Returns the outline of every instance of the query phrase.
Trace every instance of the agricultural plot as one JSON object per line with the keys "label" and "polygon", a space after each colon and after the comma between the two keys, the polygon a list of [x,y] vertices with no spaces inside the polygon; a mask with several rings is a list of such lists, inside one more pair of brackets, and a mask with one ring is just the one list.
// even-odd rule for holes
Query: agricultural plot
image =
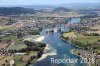
{"label": "agricultural plot", "polygon": [[94,43],[98,41],[99,38],[100,40],[100,36],[77,36],[77,39],[81,42],[83,42]]}
{"label": "agricultural plot", "polygon": [[20,50],[24,48],[26,48],[28,47],[24,44],[17,44],[15,45],[10,45],[8,49],[11,50]]}

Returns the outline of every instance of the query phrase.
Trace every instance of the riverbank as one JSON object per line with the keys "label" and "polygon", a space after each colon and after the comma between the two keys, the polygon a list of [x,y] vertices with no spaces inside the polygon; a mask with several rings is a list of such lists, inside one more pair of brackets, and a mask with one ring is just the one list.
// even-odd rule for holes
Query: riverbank
{"label": "riverbank", "polygon": [[[70,52],[73,54],[82,58],[85,58],[81,56],[79,51],[74,49],[73,48]],[[76,51],[76,52],[75,53],[75,51]]]}
{"label": "riverbank", "polygon": [[[89,44],[89,42],[94,42],[91,40],[95,38],[94,36],[92,37],[91,36],[80,36],[80,35],[77,35],[77,38],[74,38],[74,39],[73,38],[69,39],[68,37],[64,36],[61,34],[61,39],[73,45],[74,46],[78,48],[80,48],[80,50],[75,49],[75,50],[72,50],[70,52],[75,55],[81,58],[83,58],[83,59],[88,59],[86,60],[86,63],[88,66],[95,66],[95,62],[99,64],[98,61],[99,61],[99,59],[96,59],[97,57],[99,57],[99,55],[96,56],[96,52],[95,53],[93,53],[93,50],[91,51],[89,49],[88,50],[86,50],[88,46],[93,44]],[[81,50],[81,49],[83,49],[84,46],[84,50]],[[68,36],[70,36],[69,34]],[[89,39],[91,39],[90,41]],[[76,40],[75,42],[74,40]],[[96,39],[97,39],[97,36]],[[84,42],[86,42],[84,43]],[[85,44],[86,43],[86,44]],[[85,48],[86,48],[86,49]],[[96,59],[96,60],[95,60]]]}
{"label": "riverbank", "polygon": [[48,57],[48,56],[52,56],[57,55],[56,50],[52,50],[48,44],[47,44],[44,50],[44,53],[42,55],[37,61],[40,61]]}
{"label": "riverbank", "polygon": [[69,43],[78,48],[82,48],[78,46],[72,43],[72,42],[65,39],[61,37],[60,36],[61,40],[62,40]]}
{"label": "riverbank", "polygon": [[[24,44],[23,45],[27,46],[23,49],[21,49],[15,52],[14,57],[15,61],[14,59],[15,62],[15,65],[18,66],[27,66],[32,65],[40,58],[43,53],[44,50],[46,46],[46,44],[41,41],[43,41],[45,37],[40,35],[28,35],[30,36],[22,37],[24,38],[20,41]],[[20,48],[22,44],[19,44],[19,46]],[[16,48],[18,48],[17,46]],[[23,47],[23,46],[22,45],[22,47]]]}
{"label": "riverbank", "polygon": [[[56,58],[63,59],[66,57],[70,57],[73,58],[71,57],[79,59],[76,57],[78,56],[75,56],[71,53],[70,52],[71,49],[75,49],[77,47],[74,48],[71,44],[70,42],[63,42],[65,41],[61,40],[60,35],[60,33],[55,32],[53,35],[45,33],[47,32],[45,31],[52,30],[52,28],[48,28],[48,29],[43,30],[40,34],[46,37],[45,39],[46,39],[44,42],[50,45],[57,50],[57,54]],[[34,64],[34,66],[48,66],[49,61],[46,61],[51,58],[53,57],[51,56],[52,57],[48,57],[43,60],[44,61],[39,61]],[[66,28],[65,25],[62,25],[58,27],[62,29],[61,30],[64,32],[67,31],[70,29],[67,30],[67,26]],[[60,66],[65,66],[68,64],[59,64],[61,65],[57,64],[54,64],[50,63],[49,66],[53,66],[51,65],[57,66],[55,65]],[[83,64],[78,63],[77,65],[80,66],[85,65],[85,63]]]}
{"label": "riverbank", "polygon": [[81,58],[81,59],[85,60],[87,60],[82,62],[87,63],[88,66],[95,66],[96,61],[95,60],[95,54],[92,54],[92,53],[88,51],[80,50],[72,49],[71,52],[73,54]]}
{"label": "riverbank", "polygon": [[[48,44],[47,43],[43,51],[41,52],[43,52],[41,56],[42,57],[37,58],[37,60],[35,62],[41,61],[42,60],[48,57],[48,56],[52,56],[57,55],[56,50],[52,49],[52,47]],[[38,35],[34,35],[32,36],[26,36],[24,37],[24,41],[29,41],[39,43],[37,42],[42,42],[45,38],[45,36]],[[33,63],[32,61],[31,65]]]}
{"label": "riverbank", "polygon": [[[91,50],[92,48],[93,50],[99,50],[98,48],[99,48],[99,43],[100,43],[99,39],[100,39],[100,36],[86,36],[82,34],[74,33],[73,32],[64,32],[63,34],[61,34],[61,39],[67,42],[68,42],[76,47],[81,49],[84,49],[84,50]],[[97,48],[97,49],[93,49],[93,48]],[[95,52],[99,54],[99,52]],[[96,45],[94,46],[94,45]],[[91,47],[89,48],[89,47]],[[90,49],[91,48],[91,49]]]}

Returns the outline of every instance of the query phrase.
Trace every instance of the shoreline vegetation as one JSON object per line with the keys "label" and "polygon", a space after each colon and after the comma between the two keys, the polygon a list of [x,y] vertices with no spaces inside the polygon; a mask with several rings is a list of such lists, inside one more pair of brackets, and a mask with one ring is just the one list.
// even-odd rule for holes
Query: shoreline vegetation
{"label": "shoreline vegetation", "polygon": [[[7,62],[11,60],[14,61],[14,65],[17,66],[27,66],[32,65],[41,57],[44,52],[43,51],[45,50],[46,44],[41,41],[43,41],[45,37],[44,36],[36,35],[31,35],[31,37],[29,36],[23,38],[19,38],[16,36],[10,36],[0,37],[1,40],[2,38],[2,41],[5,41],[7,42],[7,40],[9,44],[5,43],[5,44],[2,42],[1,42],[0,44],[1,46],[1,43],[2,43],[2,45],[1,47],[0,45],[0,48],[4,47],[2,48],[7,48],[5,49],[9,51],[5,53],[7,54],[1,52],[0,58],[2,59],[0,61],[3,59],[2,63],[0,63],[2,65],[6,60]],[[28,38],[32,38],[34,40],[29,40]],[[9,65],[11,64],[6,64]],[[25,39],[27,40],[24,40]]]}
{"label": "shoreline vegetation", "polygon": [[[57,55],[56,50],[53,49],[49,44],[46,44],[45,48],[44,49],[42,56],[37,61],[40,61],[46,58],[47,57],[49,56]],[[39,35],[36,35],[36,37],[33,36],[27,36],[25,37],[24,42],[25,40],[31,41],[31,42],[42,42],[44,40],[45,37],[44,36],[41,36],[39,37]],[[33,38],[35,38],[34,40]],[[37,37],[38,37],[38,38]],[[37,39],[36,38],[37,38]]]}
{"label": "shoreline vegetation", "polygon": [[[33,65],[34,63],[42,60],[45,59],[46,57],[48,57],[48,56],[54,56],[54,55],[57,55],[56,51],[54,49],[52,49],[52,47],[49,44],[45,44],[46,46],[41,50],[38,52],[38,51],[34,51],[34,52],[33,51],[30,51],[28,53],[27,52],[26,53],[17,53],[15,54],[15,59],[19,59],[20,62],[20,64],[18,63],[18,65],[15,66],[22,66],[22,65]],[[37,43],[39,41],[39,42],[42,42],[44,40],[44,36],[41,36],[39,37],[39,35],[38,35],[38,39],[32,39],[32,38],[34,38],[34,36],[31,36],[32,37],[28,36],[25,38],[25,40],[24,40],[27,44],[30,44],[31,41],[33,43],[35,41]],[[31,55],[30,60],[25,59],[26,57],[29,58],[29,56]],[[22,56],[25,57],[25,58],[22,58]],[[17,62],[16,62],[17,65],[18,60],[17,60]],[[33,56],[33,54],[35,55]],[[25,64],[24,62],[26,62]],[[35,59],[33,60],[33,59]],[[31,40],[32,39],[32,40]],[[35,41],[36,40],[36,41]],[[28,42],[28,43],[27,43]],[[31,45],[32,46],[32,45]],[[21,59],[22,59],[22,60]],[[21,61],[20,61],[21,60]],[[26,60],[26,61],[25,60]],[[26,62],[27,61],[27,62]]]}
{"label": "shoreline vegetation", "polygon": [[[87,36],[86,37],[81,35],[77,35],[77,34],[75,34],[75,32],[65,32],[61,34],[61,39],[67,42],[68,42],[74,46],[81,49],[80,50],[76,49],[71,50],[71,53],[82,58],[87,58],[87,59],[91,59],[92,58],[96,63],[99,63],[99,59],[96,58],[99,56],[99,52],[96,52],[94,51],[93,47],[95,47],[95,46],[92,47],[88,47],[95,44],[89,44],[89,42],[93,42],[94,43],[92,39],[95,39],[95,37]],[[95,66],[96,64],[94,63],[87,62],[87,63],[89,66]],[[100,37],[96,37],[97,39],[96,39],[98,41],[98,38],[100,38]],[[74,41],[75,39],[76,41]],[[85,41],[83,42],[83,41]],[[89,37],[89,38],[88,38]],[[89,40],[89,41],[88,41]],[[92,41],[91,41],[92,40]],[[98,50],[99,50],[99,49]]]}
{"label": "shoreline vegetation", "polygon": [[[44,40],[44,36],[34,35],[30,36],[32,37],[28,36],[27,35],[27,39],[26,36],[23,41],[25,41],[23,42],[27,45],[27,49],[26,47],[27,51],[25,52],[23,52],[21,51],[17,53],[15,53],[15,58],[16,66],[27,66],[32,65],[42,56],[43,52],[45,49],[44,49],[46,46],[47,45],[41,42]],[[34,40],[29,40],[30,38]],[[37,41],[35,41],[36,38]],[[25,49],[22,50],[25,51]],[[37,38],[37,36],[38,36],[38,37]]]}
{"label": "shoreline vegetation", "polygon": [[[56,50],[53,49],[49,46],[42,42],[40,41],[44,40],[45,37],[41,36],[43,37],[40,36],[40,31],[44,30],[44,28],[49,28],[59,26],[62,24],[65,24],[63,25],[67,27],[73,32],[69,33],[67,33],[68,35],[68,37],[63,38],[68,41],[75,46],[82,48],[86,50],[88,50],[87,49],[91,51],[93,50],[93,53],[97,53],[94,51],[98,51],[99,56],[100,54],[100,39],[96,39],[100,37],[96,37],[100,34],[100,27],[99,29],[100,23],[100,17],[96,15],[98,14],[95,12],[94,11],[93,15],[89,9],[89,12],[86,10],[71,10],[67,9],[64,7],[59,7],[52,9],[48,10],[50,11],[43,9],[44,10],[40,9],[38,10],[17,7],[11,8],[5,7],[1,7],[0,10],[0,60],[0,66],[9,66],[10,64],[9,60],[10,61],[14,61],[15,62],[11,65],[20,66],[28,66],[32,64],[32,65],[36,62],[46,58],[48,56],[57,55]],[[67,26],[65,25],[68,25],[68,22],[70,22],[72,18],[80,18],[81,23],[74,24],[70,24]],[[88,32],[84,34],[88,36],[77,35],[77,34],[84,33],[84,32]],[[50,33],[53,34],[54,30],[50,30],[49,32],[47,31],[46,33]],[[62,31],[60,28],[57,30],[58,32]],[[98,41],[98,45],[96,42],[94,41]],[[26,38],[24,41],[23,37]],[[95,17],[96,18],[91,18],[91,17]],[[76,30],[77,32],[76,34],[75,32]],[[90,43],[92,40],[92,44]],[[96,46],[93,44],[97,44]],[[95,11],[95,9],[92,10]],[[84,11],[85,11],[87,12],[85,13]],[[72,39],[74,39],[73,40],[69,40]],[[75,41],[72,41],[74,40],[75,38]],[[90,48],[93,47],[93,49]],[[89,55],[91,54],[92,56],[91,52]],[[98,26],[93,26],[96,25]],[[93,28],[90,27],[92,26]],[[86,54],[88,54],[87,52]],[[28,37],[25,37],[26,36]]]}
{"label": "shoreline vegetation", "polygon": [[[100,36],[85,36],[81,34],[77,34],[74,32],[66,32],[61,34],[61,39],[72,44],[73,45],[81,49],[88,50],[92,50],[97,47],[98,45],[99,47],[100,40],[99,42]],[[100,52],[98,51],[97,53],[99,54]],[[96,44],[97,46],[95,46]]]}
{"label": "shoreline vegetation", "polygon": [[100,58],[99,60],[100,56],[100,28],[97,28],[100,26],[99,19],[95,17],[93,18],[88,18],[80,19],[82,20],[78,23],[70,24],[67,25],[70,30],[69,32],[65,32],[61,33],[61,39],[67,42],[68,42],[74,46],[80,49],[81,50],[75,49],[76,50],[71,50],[71,53],[80,57],[87,58],[88,59],[92,59],[92,57],[95,62],[96,63],[89,63],[87,62],[89,66],[97,66],[95,65],[99,66],[100,64]]}
{"label": "shoreline vegetation", "polygon": [[[69,43],[73,45],[78,48],[82,48],[80,47],[79,46],[72,43],[71,42],[71,41],[66,40],[62,35],[62,33],[60,37],[63,41],[64,41]],[[70,35],[69,34],[69,36],[70,36]]]}
{"label": "shoreline vegetation", "polygon": [[[70,15],[69,16],[69,17],[66,17],[66,15],[65,16],[61,16],[58,12],[54,14],[54,17],[52,13],[48,14],[48,12],[46,16],[45,11],[44,13],[39,14],[42,16],[37,16],[38,13],[34,14],[31,14],[9,15],[0,16],[0,34],[1,38],[0,36],[1,43],[3,42],[5,42],[1,44],[0,45],[3,51],[1,51],[2,56],[1,55],[0,57],[5,56],[6,57],[5,55],[10,53],[15,56],[13,57],[14,58],[9,60],[13,60],[15,63],[13,65],[15,64],[15,66],[27,66],[31,64],[34,64],[40,57],[40,60],[44,59],[49,56],[56,55],[57,55],[56,50],[51,49],[51,48],[48,50],[44,50],[46,45],[47,44],[40,42],[45,38],[44,36],[40,37],[37,36],[40,36],[40,30],[41,32],[44,28],[53,27],[54,27],[63,23],[65,23],[69,20]],[[82,15],[80,14],[77,16],[75,15],[77,14],[75,11],[75,14],[71,16],[72,17],[79,17]],[[10,62],[5,63],[5,61],[7,61],[10,59],[6,59],[3,63],[5,65],[9,65],[11,64],[6,64]],[[60,16],[55,16],[57,14]],[[72,12],[71,12],[72,15],[74,13]],[[25,40],[22,38],[26,38]],[[71,14],[70,13],[67,13],[67,14]],[[45,14],[45,15],[41,15],[43,14]],[[57,30],[60,31],[60,30],[61,29]],[[53,32],[51,31],[50,31],[51,33]],[[35,37],[33,36],[34,34],[35,36]],[[47,46],[48,48],[50,47],[48,46]],[[8,44],[5,44],[4,43],[6,43]],[[61,13],[62,15],[62,12]]]}
{"label": "shoreline vegetation", "polygon": [[84,50],[79,49],[81,50],[72,49],[70,52],[75,55],[81,58],[82,59],[86,59],[86,62],[85,63],[89,66],[95,66],[95,57],[92,56],[92,55],[88,57],[85,56],[87,56],[86,53],[87,53],[91,54],[92,53]]}
{"label": "shoreline vegetation", "polygon": [[46,44],[46,46],[44,50],[44,52],[41,57],[37,60],[37,62],[42,60],[49,56],[53,56],[57,55],[57,54],[56,50],[55,50],[49,47],[51,46],[48,44]]}

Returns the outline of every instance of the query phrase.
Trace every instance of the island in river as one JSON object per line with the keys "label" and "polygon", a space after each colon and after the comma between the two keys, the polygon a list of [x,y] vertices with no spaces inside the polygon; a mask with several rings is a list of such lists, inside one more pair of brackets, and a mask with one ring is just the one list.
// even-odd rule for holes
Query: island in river
{"label": "island in river", "polygon": [[[9,65],[10,61],[15,63],[15,66],[27,66],[31,64],[35,66],[74,66],[87,66],[87,64],[85,63],[81,64],[80,61],[81,61],[80,58],[70,52],[73,49],[80,49],[78,48],[73,46],[74,43],[71,43],[65,42],[60,38],[60,34],[64,32],[68,32],[69,30],[70,29],[71,30],[74,37],[75,38],[77,38],[77,35],[75,37],[75,34],[85,35],[98,35],[99,31],[98,29],[99,29],[99,23],[98,22],[100,17],[94,18],[84,19],[85,15],[87,16],[86,14],[81,12],[82,11],[73,10],[68,12],[66,11],[62,11],[62,10],[57,12],[53,11],[48,12],[48,10],[44,11],[46,10],[40,11],[42,10],[38,10],[34,13],[30,14],[31,13],[25,14],[13,14],[16,12],[13,10],[15,12],[10,12],[8,16],[8,13],[7,14],[3,14],[3,12],[0,16],[0,66],[3,65]],[[77,58],[78,60],[78,62],[73,64],[67,63],[56,64],[55,62],[53,65],[50,61],[50,58],[56,58],[60,59],[71,58]],[[100,44],[96,43],[95,50],[99,55],[99,45]],[[81,24],[83,25],[77,24],[79,22],[81,17],[81,19],[83,19],[85,20],[81,20],[82,21]],[[94,26],[90,31],[87,31],[90,27],[91,25],[93,26]],[[46,49],[46,47],[51,48],[50,46],[51,46],[55,49],[54,50],[50,49]],[[9,9],[11,11],[13,11],[8,8],[7,9],[2,12],[8,11],[9,13]],[[38,41],[43,38],[43,43]],[[97,40],[96,38],[98,37],[91,37],[96,39],[92,41],[96,41]],[[83,23],[87,20],[90,20],[86,22],[85,23],[85,24]],[[93,17],[96,14],[92,14]],[[71,21],[72,22],[71,25],[69,22]],[[20,12],[21,13],[19,8],[18,12]],[[96,26],[93,25],[98,23],[98,25],[94,25]],[[45,45],[48,44],[49,46],[49,47]],[[89,21],[93,23],[88,23]],[[78,43],[78,45],[82,45],[79,43]],[[49,51],[45,51],[45,49],[47,50]],[[50,56],[53,54],[54,56]],[[76,17],[80,17],[80,18],[78,18]],[[87,33],[85,33],[86,30]],[[90,13],[89,16],[91,15]],[[75,24],[72,23],[74,23],[77,23]],[[50,30],[49,32],[47,31]],[[90,45],[93,46],[95,45]],[[5,7],[4,9],[6,9]],[[11,9],[13,9],[12,7]],[[16,9],[15,7],[14,9]],[[84,17],[82,17],[83,15]],[[74,16],[75,18],[73,18]],[[69,27],[69,29],[67,28]],[[90,38],[89,36],[88,38]],[[51,52],[52,54],[50,54]],[[94,21],[91,21],[92,20]],[[88,24],[90,25],[87,25]],[[94,29],[95,28],[97,29]],[[69,34],[70,36],[70,33]],[[82,33],[84,34],[81,34]],[[92,33],[94,34],[91,34]],[[99,42],[99,39],[98,40]]]}

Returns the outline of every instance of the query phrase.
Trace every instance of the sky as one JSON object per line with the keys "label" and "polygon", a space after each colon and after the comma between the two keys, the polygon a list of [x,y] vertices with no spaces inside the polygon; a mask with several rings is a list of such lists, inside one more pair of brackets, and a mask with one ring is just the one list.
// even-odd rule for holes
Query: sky
{"label": "sky", "polygon": [[57,5],[61,4],[74,3],[96,3],[100,2],[100,0],[0,0],[0,6],[11,5]]}

